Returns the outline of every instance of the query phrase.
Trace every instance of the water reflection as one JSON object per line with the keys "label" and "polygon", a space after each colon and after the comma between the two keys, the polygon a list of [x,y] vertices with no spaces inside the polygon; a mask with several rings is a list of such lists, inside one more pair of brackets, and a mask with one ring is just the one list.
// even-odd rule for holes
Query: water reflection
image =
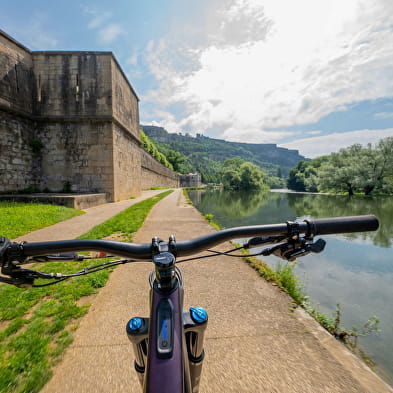
{"label": "water reflection", "polygon": [[204,192],[198,191],[190,191],[190,197],[194,203],[204,214],[213,213],[221,225],[225,227],[243,225],[250,225],[274,223],[279,223],[305,216],[309,216],[314,218],[374,214],[380,219],[380,229],[375,232],[348,234],[344,237],[353,240],[357,239],[362,242],[369,241],[376,245],[383,247],[391,247],[393,243],[393,197],[387,197],[336,196],[307,194],[283,193],[274,192],[270,193],[256,193],[227,191],[221,190]]}
{"label": "water reflection", "polygon": [[241,191],[235,191],[214,190],[201,193],[199,192],[190,192],[196,202],[202,209],[214,206],[215,213],[230,219],[252,216],[257,212],[259,208],[265,204],[269,199],[271,193],[264,193],[248,191],[249,192]]}
{"label": "water reflection", "polygon": [[[321,311],[333,314],[337,303],[341,304],[343,325],[347,327],[360,326],[370,317],[376,315],[381,321],[380,327],[382,331],[379,335],[372,335],[359,340],[360,348],[376,363],[375,370],[393,385],[393,315],[391,308],[393,301],[393,197],[356,197],[279,193],[252,194],[246,193],[210,192],[204,193],[198,192],[190,193],[190,197],[201,212],[214,214],[217,222],[224,227],[261,224],[279,223],[305,216],[316,218],[325,217],[374,214],[380,219],[380,229],[376,232],[357,234],[324,236],[327,246],[322,254],[306,256],[296,268],[296,272],[305,283],[307,292],[314,303],[320,304]],[[275,265],[279,259],[273,256],[262,258],[271,265]]]}
{"label": "water reflection", "polygon": [[345,235],[350,238],[355,239],[369,239],[376,245],[384,247],[390,247],[393,243],[393,197],[375,197],[355,196],[351,197],[345,196],[340,196],[296,194],[287,194],[288,202],[289,207],[295,211],[297,216],[326,217],[345,216],[369,214],[373,214],[380,218],[380,229],[376,232],[371,232],[364,234],[357,234]]}

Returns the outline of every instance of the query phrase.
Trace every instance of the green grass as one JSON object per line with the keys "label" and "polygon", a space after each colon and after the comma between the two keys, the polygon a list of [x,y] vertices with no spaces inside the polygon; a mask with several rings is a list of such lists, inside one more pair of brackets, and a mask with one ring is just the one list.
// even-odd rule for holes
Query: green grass
{"label": "green grass", "polygon": [[[85,296],[94,294],[107,283],[112,268],[92,274],[62,282],[53,286],[40,288],[24,289],[17,288],[6,284],[0,285],[0,393],[32,393],[39,392],[52,375],[52,367],[60,361],[65,349],[73,342],[72,333],[78,326],[78,319],[88,311],[89,305],[80,306],[77,301]],[[171,192],[169,191],[134,205],[83,236],[97,238],[108,236],[113,232],[120,232],[130,237],[142,224],[152,206]],[[96,264],[95,259],[81,262],[56,262],[35,264],[33,269],[45,272],[54,272],[71,273]],[[37,280],[36,284],[44,283],[44,280]]]}
{"label": "green grass", "polygon": [[[283,264],[279,263],[275,269],[271,268],[269,265],[255,257],[245,257],[245,259],[260,275],[268,281],[274,283],[291,296],[297,305],[303,305],[307,300],[307,296],[301,283],[293,271],[293,265],[288,263]],[[244,250],[245,254],[249,251]]]}
{"label": "green grass", "polygon": [[115,216],[103,223],[95,227],[88,232],[79,237],[87,239],[90,238],[95,239],[107,237],[114,233],[121,233],[127,241],[131,241],[133,235],[141,226],[150,210],[155,204],[174,191],[170,190],[159,194],[151,198],[147,199],[132,206]]}
{"label": "green grass", "polygon": [[0,201],[0,236],[4,236],[13,239],[30,232],[65,220],[84,213],[81,211],[61,206],[42,204]]}
{"label": "green grass", "polygon": [[[19,392],[38,392],[52,375],[51,369],[61,358],[62,353],[72,341],[71,331],[73,330],[77,320],[87,312],[88,306],[77,306],[77,300],[84,296],[96,293],[99,288],[105,285],[110,273],[109,271],[101,271],[91,276],[87,276],[61,283],[51,287],[28,289],[22,289],[4,284],[0,286],[0,323],[3,327],[0,331],[0,393]],[[60,271],[64,273],[70,273],[91,265],[92,261],[87,262],[35,264],[34,268],[44,272]]]}

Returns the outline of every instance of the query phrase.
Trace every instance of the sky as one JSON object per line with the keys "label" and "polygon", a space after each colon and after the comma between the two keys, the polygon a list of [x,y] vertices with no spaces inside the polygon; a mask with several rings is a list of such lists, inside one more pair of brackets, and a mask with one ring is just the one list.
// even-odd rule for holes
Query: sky
{"label": "sky", "polygon": [[66,2],[43,0],[0,0],[0,28],[31,50],[55,50],[112,51],[140,98],[140,123],[161,126],[170,132],[196,134],[232,141],[255,143],[274,143],[280,146],[298,150],[305,156],[311,158],[330,153],[356,143],[365,145],[393,135],[393,0],[385,0],[118,0],[70,0]]}

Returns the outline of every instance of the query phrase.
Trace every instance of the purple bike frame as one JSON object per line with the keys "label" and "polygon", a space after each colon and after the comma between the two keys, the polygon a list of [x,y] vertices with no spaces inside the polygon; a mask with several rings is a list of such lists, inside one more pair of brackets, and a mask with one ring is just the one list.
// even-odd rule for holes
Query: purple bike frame
{"label": "purple bike frame", "polygon": [[[186,351],[184,339],[182,312],[183,306],[183,289],[180,284],[171,293],[167,294],[153,287],[150,294],[151,304],[149,331],[148,360],[146,371],[144,392],[149,393],[154,393],[158,392],[167,393],[178,393],[191,392],[189,384],[189,379],[185,375],[188,366],[185,362],[184,355]],[[170,300],[173,305],[174,316],[173,320],[174,324],[173,330],[174,334],[173,341],[173,353],[171,357],[167,359],[161,359],[157,356],[156,349],[156,344],[158,339],[157,316],[159,303],[164,300]],[[185,386],[186,382],[188,386]]]}

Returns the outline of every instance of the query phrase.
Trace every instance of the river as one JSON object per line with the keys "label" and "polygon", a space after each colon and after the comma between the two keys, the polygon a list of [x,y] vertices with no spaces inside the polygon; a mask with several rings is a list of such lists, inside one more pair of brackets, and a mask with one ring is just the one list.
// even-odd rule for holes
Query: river
{"label": "river", "polygon": [[[314,218],[370,214],[374,214],[380,219],[380,227],[378,231],[359,234],[337,235],[322,236],[328,242],[323,253],[308,255],[302,258],[295,268],[295,273],[299,276],[312,303],[316,305],[320,311],[333,315],[339,302],[342,313],[341,325],[347,328],[360,327],[372,316],[376,316],[380,321],[380,332],[359,338],[355,352],[367,362],[369,366],[391,385],[393,384],[393,197],[354,197],[280,192],[258,193],[213,190],[211,191],[189,191],[189,195],[195,207],[205,214],[209,213],[214,215],[214,220],[224,228],[235,226],[277,223],[308,217]],[[262,257],[265,262],[274,267],[280,260],[274,256]]]}

